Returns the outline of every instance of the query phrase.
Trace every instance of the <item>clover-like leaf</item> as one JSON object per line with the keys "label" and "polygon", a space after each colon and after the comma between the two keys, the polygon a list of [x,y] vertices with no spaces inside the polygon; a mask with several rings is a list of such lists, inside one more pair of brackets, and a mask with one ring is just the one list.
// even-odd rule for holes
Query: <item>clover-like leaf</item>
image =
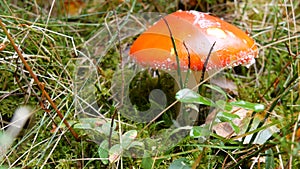
{"label": "clover-like leaf", "polygon": [[209,99],[202,96],[196,92],[190,89],[186,88],[184,89],[183,89],[177,92],[175,98],[181,102],[184,103],[192,103],[201,104],[209,106],[212,106],[213,104],[213,102]]}

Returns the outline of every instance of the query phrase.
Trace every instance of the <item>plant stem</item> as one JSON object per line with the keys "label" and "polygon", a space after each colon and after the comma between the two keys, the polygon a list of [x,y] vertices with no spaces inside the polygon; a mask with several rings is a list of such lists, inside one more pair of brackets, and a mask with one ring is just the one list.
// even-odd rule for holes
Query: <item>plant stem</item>
{"label": "plant stem", "polygon": [[181,89],[183,89],[184,85],[183,84],[181,73],[180,62],[179,57],[176,46],[175,41],[173,36],[169,25],[167,21],[163,16],[162,18],[165,23],[166,23],[168,30],[170,34],[170,36],[172,43],[174,51],[176,57],[177,67],[177,72],[179,79],[179,81]]}

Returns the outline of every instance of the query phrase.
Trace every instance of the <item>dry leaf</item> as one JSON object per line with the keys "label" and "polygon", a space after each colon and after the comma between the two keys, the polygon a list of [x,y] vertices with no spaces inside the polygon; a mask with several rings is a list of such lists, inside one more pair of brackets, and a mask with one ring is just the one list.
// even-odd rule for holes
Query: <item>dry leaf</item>
{"label": "dry leaf", "polygon": [[[234,114],[239,116],[241,118],[236,118],[232,120],[233,123],[240,128],[240,132],[241,132],[245,131],[247,126],[250,119],[246,117],[250,117],[252,113],[252,111],[251,111],[237,107],[233,107],[232,111],[230,113]],[[221,136],[224,137],[229,137],[237,135],[237,133],[234,133],[234,131],[231,125],[227,122],[217,122],[212,128],[215,133],[216,131],[216,134]],[[212,120],[214,120],[217,113],[218,113],[217,110],[214,110],[213,112],[209,114],[207,118],[205,123],[208,124],[212,123]]]}

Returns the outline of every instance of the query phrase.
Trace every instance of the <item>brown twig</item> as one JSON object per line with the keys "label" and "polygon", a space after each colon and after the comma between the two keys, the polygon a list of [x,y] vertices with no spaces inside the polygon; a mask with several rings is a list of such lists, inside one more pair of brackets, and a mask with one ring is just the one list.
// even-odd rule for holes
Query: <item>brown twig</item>
{"label": "brown twig", "polygon": [[21,60],[24,65],[26,69],[34,80],[37,85],[44,95],[49,102],[52,107],[56,112],[57,114],[61,119],[66,126],[70,131],[76,140],[77,141],[79,141],[79,139],[78,135],[70,125],[64,118],[64,117],[57,107],[56,105],[49,95],[44,89],[44,88],[42,84],[38,79],[36,75],[34,73],[31,68],[27,63],[22,54],[14,42],[14,41],[8,32],[4,24],[3,25],[1,18],[0,21],[0,25],[2,28],[4,32],[8,38],[11,44]]}
{"label": "brown twig", "polygon": [[200,164],[203,157],[204,152],[205,154],[206,148],[205,146],[202,151],[198,156],[196,160],[194,162],[192,166],[192,169],[196,169],[199,165]]}

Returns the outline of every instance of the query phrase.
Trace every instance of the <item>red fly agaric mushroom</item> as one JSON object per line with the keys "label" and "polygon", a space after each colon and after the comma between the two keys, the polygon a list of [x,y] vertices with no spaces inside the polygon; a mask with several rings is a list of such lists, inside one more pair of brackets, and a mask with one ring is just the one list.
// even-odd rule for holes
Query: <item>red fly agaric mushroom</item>
{"label": "red fly agaric mushroom", "polygon": [[[192,70],[199,71],[203,69],[203,66],[210,49],[213,43],[216,42],[207,64],[207,70],[229,66],[235,66],[241,64],[248,64],[253,62],[258,53],[258,49],[253,39],[249,37],[246,33],[235,26],[208,14],[196,11],[178,11],[164,17],[166,24],[162,18],[137,38],[131,47],[130,51],[130,55],[135,61],[144,66],[148,66],[156,68],[171,69],[176,69],[177,67],[173,44],[170,37],[170,31],[173,37],[180,62],[180,67],[185,70],[189,68]],[[170,29],[169,31],[167,24],[169,25]]]}

